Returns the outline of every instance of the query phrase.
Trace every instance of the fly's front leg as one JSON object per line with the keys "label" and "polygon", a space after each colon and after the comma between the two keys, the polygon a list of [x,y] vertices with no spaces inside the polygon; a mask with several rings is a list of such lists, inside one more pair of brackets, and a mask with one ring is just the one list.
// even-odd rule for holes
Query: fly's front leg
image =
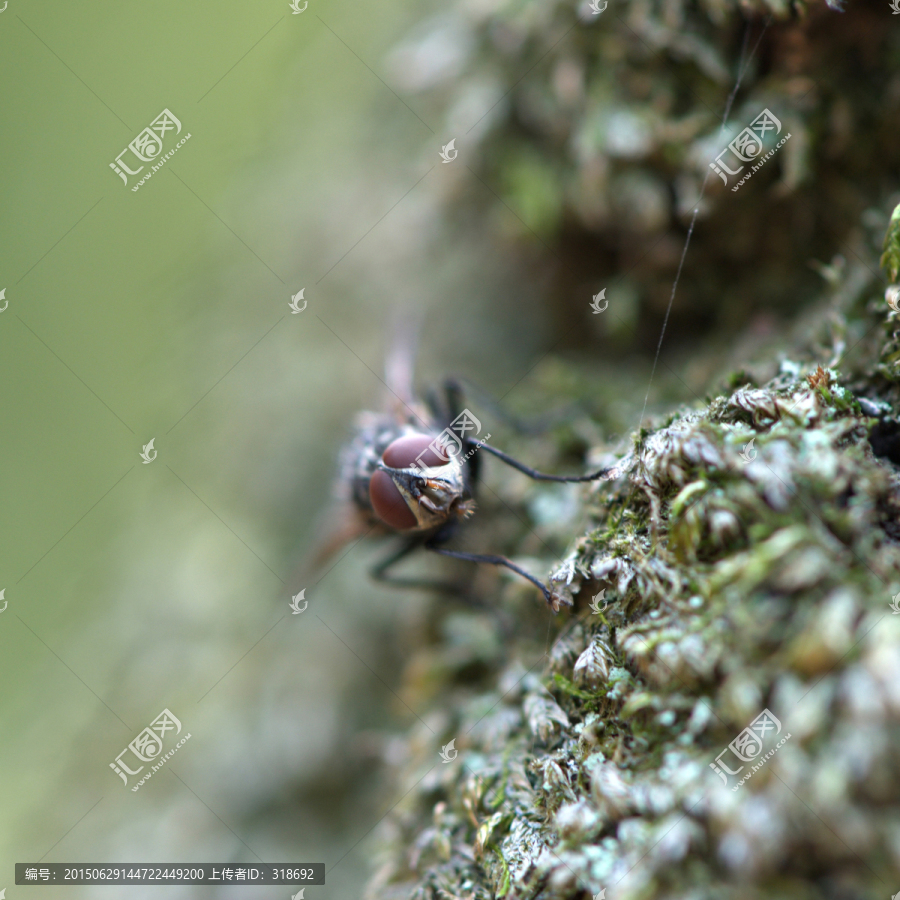
{"label": "fly's front leg", "polygon": [[466,586],[459,583],[431,579],[396,576],[388,574],[389,569],[417,549],[423,546],[423,542],[419,536],[405,541],[397,550],[375,565],[370,571],[370,575],[375,581],[400,587],[439,591],[443,593],[458,594],[464,593]]}
{"label": "fly's front leg", "polygon": [[548,604],[554,612],[559,612],[560,604],[565,602],[561,596],[548,588],[538,579],[520,567],[504,556],[489,554],[474,554],[450,550],[438,546],[431,540],[424,545],[429,551],[454,558],[479,563],[483,563],[508,568],[533,584],[541,591]]}
{"label": "fly's front leg", "polygon": [[608,476],[614,471],[614,467],[608,467],[593,473],[581,476],[564,476],[542,473],[522,463],[505,453],[484,442],[479,447],[534,480],[569,483],[588,482],[602,479]]}

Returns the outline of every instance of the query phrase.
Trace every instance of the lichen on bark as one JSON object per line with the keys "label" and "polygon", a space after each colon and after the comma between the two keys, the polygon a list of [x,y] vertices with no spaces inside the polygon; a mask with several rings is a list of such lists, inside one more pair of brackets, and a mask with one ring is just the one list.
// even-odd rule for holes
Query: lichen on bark
{"label": "lichen on bark", "polygon": [[[582,312],[586,283],[596,291],[615,282],[618,320],[602,322],[615,333],[609,353],[655,340],[689,223],[695,215],[704,226],[683,265],[690,286],[671,311],[669,332],[691,338],[701,329],[739,334],[759,309],[779,313],[810,301],[817,287],[809,258],[831,260],[835,247],[846,242],[867,207],[883,204],[900,160],[900,36],[887,1],[774,0],[602,0],[593,11],[587,0],[453,0],[444,2],[395,49],[389,61],[394,85],[443,137],[456,139],[460,163],[446,166],[442,196],[455,218],[488,225],[541,263],[549,323],[571,343],[593,346],[601,318],[569,335],[570,322]],[[749,163],[734,177],[709,165],[765,109],[792,135],[749,183],[734,194],[735,182],[750,171]],[[428,154],[436,153],[432,134],[422,134]],[[725,153],[726,167],[735,172],[741,164]]]}
{"label": "lichen on bark", "polygon": [[[588,527],[570,534],[568,552],[552,566],[551,578],[575,603],[554,620],[554,638],[543,648],[531,627],[503,638],[496,620],[458,612],[450,648],[438,639],[422,652],[404,676],[403,692],[432,710],[390,745],[400,800],[381,825],[378,867],[368,897],[567,899],[888,897],[900,887],[900,769],[894,749],[900,730],[900,631],[891,604],[900,589],[898,404],[900,315],[885,302],[873,241],[790,337],[791,355],[776,361],[765,353],[702,399],[645,418],[624,447],[595,446],[591,460],[616,466],[613,478],[577,490]],[[734,742],[766,709],[778,724],[754,747]],[[513,612],[523,600],[511,586],[496,601]],[[459,756],[446,764],[437,753],[453,738]],[[745,748],[743,771],[732,754],[728,745]],[[482,634],[467,650],[462,634]],[[758,382],[749,371],[772,375]]]}

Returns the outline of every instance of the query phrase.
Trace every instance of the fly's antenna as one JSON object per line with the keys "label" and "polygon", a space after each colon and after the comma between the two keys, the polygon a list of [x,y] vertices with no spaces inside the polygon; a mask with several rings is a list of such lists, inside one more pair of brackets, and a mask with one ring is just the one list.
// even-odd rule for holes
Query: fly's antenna
{"label": "fly's antenna", "polygon": [[590,474],[579,476],[565,476],[542,473],[516,460],[512,457],[482,441],[479,446],[481,450],[486,451],[534,480],[571,483],[595,481],[613,475],[615,467],[608,467]]}

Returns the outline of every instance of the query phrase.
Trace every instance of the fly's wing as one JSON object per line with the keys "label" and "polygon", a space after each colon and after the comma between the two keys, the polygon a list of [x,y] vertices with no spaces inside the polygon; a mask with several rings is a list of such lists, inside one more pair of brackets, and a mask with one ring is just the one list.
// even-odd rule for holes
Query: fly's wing
{"label": "fly's wing", "polygon": [[407,424],[426,432],[433,426],[433,419],[428,410],[417,398],[414,387],[414,369],[422,318],[420,310],[403,308],[395,312],[391,319],[385,367],[385,377],[386,391],[384,409],[400,424]]}
{"label": "fly's wing", "polygon": [[373,529],[352,506],[341,504],[335,505],[326,513],[321,524],[317,529],[317,533],[324,533],[325,537],[318,542],[308,562],[303,568],[316,574],[342,549],[369,534]]}
{"label": "fly's wing", "polygon": [[414,376],[414,367],[420,324],[418,317],[408,317],[395,314],[385,362],[385,382],[387,389],[384,408],[402,420],[406,416],[408,409],[416,404],[413,384]]}

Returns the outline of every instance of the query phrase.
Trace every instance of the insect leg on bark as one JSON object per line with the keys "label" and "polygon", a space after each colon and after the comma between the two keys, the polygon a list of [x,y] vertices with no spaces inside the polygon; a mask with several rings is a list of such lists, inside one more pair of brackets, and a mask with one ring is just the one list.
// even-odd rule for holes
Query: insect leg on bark
{"label": "insect leg on bark", "polygon": [[520,567],[504,556],[489,554],[474,554],[451,550],[438,546],[432,541],[424,543],[425,549],[443,555],[462,560],[493,565],[508,568],[535,585],[542,593],[548,603],[555,612],[559,611],[560,598],[546,587],[541,581]]}
{"label": "insect leg on bark", "polygon": [[370,576],[375,580],[385,584],[411,588],[419,588],[425,590],[436,590],[443,593],[460,594],[465,594],[466,585],[460,582],[444,581],[436,579],[418,578],[389,575],[387,570],[423,545],[421,537],[417,536],[405,541],[397,550],[375,565],[370,571]]}
{"label": "insect leg on bark", "polygon": [[579,476],[572,475],[564,476],[542,473],[516,460],[512,457],[486,443],[482,443],[479,447],[514,468],[535,480],[571,483],[594,481],[603,478],[613,470],[609,467],[587,475]]}

